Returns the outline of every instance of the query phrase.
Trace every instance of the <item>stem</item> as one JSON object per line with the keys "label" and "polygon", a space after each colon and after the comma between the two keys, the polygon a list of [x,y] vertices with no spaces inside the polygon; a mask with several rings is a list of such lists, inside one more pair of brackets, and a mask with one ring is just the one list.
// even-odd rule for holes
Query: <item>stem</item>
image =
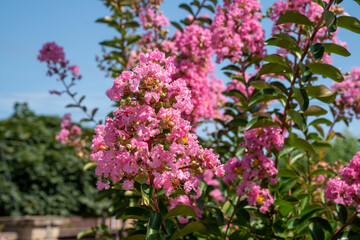
{"label": "stem", "polygon": [[238,205],[240,201],[240,197],[239,196],[235,205],[231,216],[229,220],[225,231],[224,240],[226,240],[226,239],[230,226],[231,223],[235,214],[237,206]]}
{"label": "stem", "polygon": [[82,107],[80,101],[75,98],[73,93],[71,93],[70,89],[71,85],[67,85],[64,78],[62,76],[60,79],[63,84],[65,88],[65,92],[70,96],[74,103],[75,103],[76,107],[80,108],[88,118],[88,119],[96,124],[98,124],[98,122]]}
{"label": "stem", "polygon": [[334,127],[336,122],[338,121],[339,117],[338,115],[334,120],[331,126],[330,127],[330,128],[327,135],[326,136],[325,140],[327,140],[329,138]]}
{"label": "stem", "polygon": [[[286,121],[286,112],[289,108],[292,98],[293,92],[293,88],[297,79],[299,75],[300,65],[300,63],[302,63],[306,56],[309,50],[310,46],[321,26],[324,20],[324,15],[322,15],[313,32],[305,47],[302,55],[299,61],[299,63],[295,64],[295,68],[293,80],[292,79],[291,84],[288,98],[285,107],[284,114],[281,127],[283,131],[285,129]],[[331,6],[334,2],[336,0],[330,0],[324,11],[329,10]]]}
{"label": "stem", "polygon": [[359,212],[355,212],[350,218],[339,230],[335,232],[334,236],[333,234],[330,240],[335,240],[340,233],[349,225],[351,224],[351,223],[356,217],[358,213]]}
{"label": "stem", "polygon": [[196,19],[202,8],[203,8],[206,1],[207,0],[203,0],[194,16],[193,20],[191,21],[190,25],[194,23]]}

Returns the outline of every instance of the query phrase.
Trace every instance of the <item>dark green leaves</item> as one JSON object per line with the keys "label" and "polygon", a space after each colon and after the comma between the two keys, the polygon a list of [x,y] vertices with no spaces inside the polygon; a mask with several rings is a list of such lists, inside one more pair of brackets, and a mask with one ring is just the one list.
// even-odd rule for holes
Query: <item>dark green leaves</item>
{"label": "dark green leaves", "polygon": [[192,10],[191,7],[186,4],[181,4],[180,3],[179,8],[181,8],[185,10],[191,14],[191,15],[195,15],[194,14]]}
{"label": "dark green leaves", "polygon": [[162,217],[160,213],[153,211],[151,214],[147,231],[145,240],[155,240],[159,239],[158,233],[159,235],[160,226],[162,222]]}
{"label": "dark green leaves", "polygon": [[259,77],[265,74],[271,74],[269,73],[279,74],[281,75],[287,73],[293,73],[293,71],[290,67],[283,65],[275,63],[270,63],[263,65],[259,71],[257,75]]}
{"label": "dark green leaves", "polygon": [[277,25],[287,23],[293,23],[308,26],[313,27],[314,25],[306,16],[302,15],[299,11],[293,10],[288,10],[281,16],[280,17],[276,24]]}
{"label": "dark green leaves", "polygon": [[321,101],[327,103],[331,103],[335,100],[336,96],[336,92],[334,92],[329,89],[324,85],[321,85],[317,86],[307,86],[306,89],[308,91],[308,95]]}
{"label": "dark green leaves", "polygon": [[316,62],[320,61],[322,59],[325,49],[323,44],[319,43],[316,43],[312,44],[311,50],[315,59]]}
{"label": "dark green leaves", "polygon": [[327,28],[327,30],[328,34],[329,34],[336,31],[337,27],[337,21],[338,21],[334,13],[328,10],[325,10],[323,14],[324,16],[325,21]]}
{"label": "dark green leaves", "polygon": [[172,217],[177,216],[189,216],[196,217],[196,214],[193,208],[185,205],[180,205],[182,206],[178,206],[171,210],[164,216],[164,220],[165,220]]}
{"label": "dark green leaves", "polygon": [[360,22],[357,18],[349,16],[342,16],[338,18],[338,26],[349,30],[353,32],[358,33],[360,34]]}
{"label": "dark green leaves", "polygon": [[297,135],[292,135],[289,140],[289,144],[294,147],[308,152],[311,154],[316,155],[315,151],[311,144],[307,141],[303,139],[296,136]]}
{"label": "dark green leaves", "polygon": [[295,97],[299,104],[302,111],[306,111],[309,105],[309,98],[306,90],[304,89],[302,89],[294,88],[294,91]]}
{"label": "dark green leaves", "polygon": [[325,52],[330,53],[334,53],[339,55],[344,56],[346,57],[351,55],[351,53],[345,48],[336,44],[330,43],[323,43],[324,49]]}
{"label": "dark green leaves", "polygon": [[263,117],[254,117],[246,126],[246,130],[252,129],[255,128],[263,127],[268,126],[280,126],[280,123],[272,119]]}
{"label": "dark green leaves", "polygon": [[172,237],[171,240],[175,240],[182,237],[194,232],[197,232],[206,230],[206,228],[202,223],[198,222],[190,222],[183,228],[176,231]]}
{"label": "dark green leaves", "polygon": [[304,113],[305,116],[320,116],[326,114],[327,112],[326,110],[318,106],[314,105],[313,105],[309,107],[308,108]]}
{"label": "dark green leaves", "polygon": [[280,47],[292,52],[293,52],[299,57],[301,57],[302,50],[301,49],[298,45],[295,39],[288,35],[284,34],[277,34],[264,42],[268,45]]}
{"label": "dark green leaves", "polygon": [[347,221],[348,215],[347,210],[345,206],[341,204],[336,204],[336,208],[338,216],[342,223],[345,224]]}
{"label": "dark green leaves", "polygon": [[150,215],[150,213],[148,209],[141,207],[129,207],[119,212],[119,213],[116,217],[116,219],[136,219],[146,221],[149,219]]}
{"label": "dark green leaves", "polygon": [[338,69],[333,66],[328,64],[318,63],[314,63],[307,66],[312,72],[314,74],[319,74],[332,79],[338,82],[342,82],[344,79],[343,75],[341,73]]}

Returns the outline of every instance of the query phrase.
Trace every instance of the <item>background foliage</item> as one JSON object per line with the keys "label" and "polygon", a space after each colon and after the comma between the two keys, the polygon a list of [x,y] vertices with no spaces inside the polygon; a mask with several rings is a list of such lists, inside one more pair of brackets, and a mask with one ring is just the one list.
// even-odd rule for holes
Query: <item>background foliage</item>
{"label": "background foliage", "polygon": [[[54,139],[60,128],[61,119],[57,117],[43,116],[37,116],[30,110],[26,104],[16,104],[14,114],[8,119],[0,121],[0,143],[2,158],[0,162],[0,216],[15,215],[56,215],[67,216],[71,215],[86,216],[97,216],[101,215],[106,202],[97,202],[96,199],[100,194],[95,186],[95,176],[89,171],[83,171],[83,167],[87,160],[76,157],[76,151],[72,148],[61,144]],[[84,131],[91,135],[91,130],[83,128]],[[11,177],[11,183],[9,180],[7,170]]]}

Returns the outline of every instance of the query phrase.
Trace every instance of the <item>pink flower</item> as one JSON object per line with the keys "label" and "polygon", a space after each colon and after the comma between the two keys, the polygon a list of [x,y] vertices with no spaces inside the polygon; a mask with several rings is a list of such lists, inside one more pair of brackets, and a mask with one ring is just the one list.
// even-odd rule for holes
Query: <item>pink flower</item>
{"label": "pink flower", "polygon": [[[191,112],[192,108],[190,93],[182,79],[177,79],[175,75],[176,69],[172,58],[165,58],[165,54],[157,50],[138,55],[138,65],[131,71],[124,71],[119,77],[114,80],[114,84],[106,93],[111,100],[120,100],[120,107],[113,112],[114,117],[106,119],[105,125],[100,125],[95,128],[96,135],[93,140],[93,148],[92,159],[98,163],[95,173],[105,181],[110,180],[114,182],[119,182],[123,180],[122,187],[126,190],[132,190],[134,178],[147,176],[148,180],[155,188],[167,190],[165,195],[169,196],[177,189],[182,189],[186,194],[195,193],[192,198],[199,198],[201,193],[200,182],[201,173],[205,170],[211,171],[218,176],[222,176],[223,172],[219,159],[212,151],[202,148],[199,144],[196,136],[190,132],[191,128],[190,123],[182,118],[182,114]],[[105,187],[100,184],[101,190]]]}
{"label": "pink flower", "polygon": [[217,63],[226,58],[229,58],[232,62],[241,61],[241,56],[252,54],[261,57],[265,56],[266,52],[264,48],[264,43],[265,33],[260,22],[261,17],[260,10],[261,6],[258,0],[236,0],[234,1],[225,1],[223,6],[217,6],[215,16],[211,26],[211,29],[213,33],[212,38],[212,43],[217,55]]}
{"label": "pink flower", "polygon": [[38,60],[42,62],[48,62],[59,63],[61,64],[66,63],[65,58],[65,54],[62,47],[60,47],[54,42],[49,42],[44,44],[38,56]]}
{"label": "pink flower", "polygon": [[221,202],[225,202],[225,199],[222,195],[221,191],[218,189],[216,189],[210,192],[210,196],[214,198],[216,201]]}
{"label": "pink flower", "polygon": [[354,205],[357,207],[357,211],[360,211],[360,204],[359,206],[360,198],[360,152],[358,152],[353,158],[350,162],[346,168],[340,169],[340,173],[341,179],[337,178],[329,180],[325,188],[325,198],[329,199],[329,200],[339,204],[349,205]]}
{"label": "pink flower", "polygon": [[71,71],[72,75],[76,77],[78,77],[79,71],[79,67],[75,65],[71,66],[70,67],[69,65],[68,70]]}

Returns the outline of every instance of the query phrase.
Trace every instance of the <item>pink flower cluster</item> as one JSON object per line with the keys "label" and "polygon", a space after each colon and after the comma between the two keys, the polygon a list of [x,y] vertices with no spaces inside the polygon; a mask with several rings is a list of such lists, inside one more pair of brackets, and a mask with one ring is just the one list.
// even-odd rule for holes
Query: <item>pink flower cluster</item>
{"label": "pink flower cluster", "polygon": [[139,19],[141,23],[141,24],[145,30],[153,28],[160,28],[166,26],[170,26],[170,23],[167,18],[162,12],[158,13],[156,13],[154,9],[149,7],[145,8],[141,8],[140,10]]}
{"label": "pink flower cluster", "polygon": [[178,53],[177,62],[178,75],[185,80],[187,86],[191,92],[191,98],[194,108],[191,114],[188,114],[184,117],[193,123],[197,123],[203,119],[219,118],[221,114],[219,109],[226,100],[222,94],[225,88],[223,82],[215,77],[212,73],[214,70],[214,65],[212,62],[211,58],[214,52],[212,48],[211,39],[212,34],[210,30],[194,24],[185,28],[183,32],[177,31],[175,34],[175,45]]}
{"label": "pink flower cluster", "polygon": [[213,33],[212,38],[213,48],[215,49],[217,56],[217,63],[226,58],[228,58],[233,62],[240,61],[242,56],[254,55],[255,56],[262,57],[267,53],[264,49],[264,41],[265,33],[260,22],[261,16],[260,10],[261,6],[258,0],[235,0],[233,1],[225,0],[223,6],[217,6],[217,10],[211,28]]}
{"label": "pink flower cluster", "polygon": [[93,140],[93,148],[92,159],[98,163],[95,173],[99,176],[98,189],[109,188],[110,181],[119,182],[125,190],[131,190],[137,177],[144,178],[157,189],[165,189],[167,197],[178,189],[183,189],[187,195],[192,191],[196,193],[195,197],[200,197],[199,177],[206,168],[212,171],[218,176],[223,175],[223,169],[218,158],[212,150],[204,149],[199,145],[196,135],[190,133],[191,128],[190,123],[181,117],[182,113],[190,113],[193,108],[190,97],[190,92],[187,88],[184,80],[175,78],[176,69],[172,58],[165,58],[164,54],[156,49],[145,54],[140,54],[137,66],[131,71],[125,71],[115,80],[113,85],[106,93],[111,100],[119,100],[121,106],[113,112],[114,118],[106,118],[106,125],[98,125],[95,130],[96,134]]}
{"label": "pink flower cluster", "polygon": [[56,140],[61,142],[63,145],[68,144],[73,145],[80,141],[80,137],[82,133],[81,128],[74,124],[72,121],[71,115],[68,113],[69,114],[65,114],[62,118],[61,127],[61,129],[59,133],[56,137]]}
{"label": "pink flower cluster", "polygon": [[359,151],[353,158],[350,162],[348,166],[340,170],[341,179],[336,178],[334,179],[330,179],[327,184],[325,188],[325,197],[330,200],[336,203],[351,206],[349,205],[354,205],[357,207],[357,211],[360,212],[360,155]]}
{"label": "pink flower cluster", "polygon": [[336,100],[334,104],[337,111],[337,116],[345,116],[349,118],[353,117],[355,115],[357,119],[360,119],[360,68],[354,67],[349,75],[345,76],[345,81],[338,83],[337,82],[332,84],[332,89],[338,92],[339,96]]}
{"label": "pink flower cluster", "polygon": [[38,60],[41,62],[48,62],[59,63],[65,65],[69,62],[65,60],[65,54],[62,47],[58,46],[55,42],[49,42],[44,44],[38,56]]}
{"label": "pink flower cluster", "polygon": [[[55,42],[47,42],[49,43],[45,43],[39,53],[38,57],[37,57],[40,62],[46,62],[47,64],[48,70],[47,75],[51,76],[55,74],[59,75],[61,79],[65,78],[67,70],[68,71],[70,71],[74,81],[75,79],[79,80],[82,78],[79,74],[79,67],[75,65],[69,65],[69,61],[65,59],[65,54],[62,47],[58,46]],[[61,95],[61,92],[53,91],[49,92],[52,94],[56,94]]]}
{"label": "pink flower cluster", "polygon": [[[261,204],[260,211],[267,211],[268,207],[273,203],[273,198],[270,194],[269,189],[261,188],[260,184],[263,179],[270,179],[270,184],[274,184],[278,181],[275,176],[277,172],[274,161],[268,156],[271,156],[270,151],[273,150],[282,150],[284,142],[284,138],[280,128],[276,127],[275,128],[266,127],[249,130],[250,131],[244,131],[244,143],[241,145],[245,147],[243,160],[235,158],[230,159],[225,165],[224,167],[226,175],[223,179],[226,183],[234,184],[237,188],[237,196],[246,197],[249,204],[255,206]],[[264,150],[269,152],[265,155]],[[239,177],[242,179],[238,184]]]}

